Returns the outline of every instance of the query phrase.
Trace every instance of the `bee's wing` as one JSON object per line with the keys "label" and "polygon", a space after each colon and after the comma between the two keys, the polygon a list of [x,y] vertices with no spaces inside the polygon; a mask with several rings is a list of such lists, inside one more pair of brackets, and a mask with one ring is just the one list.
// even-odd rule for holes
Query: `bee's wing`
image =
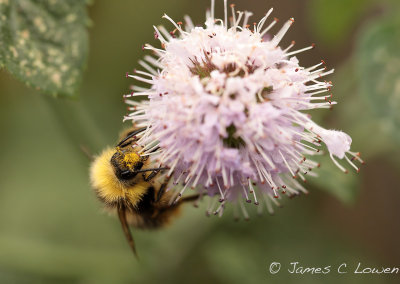
{"label": "bee's wing", "polygon": [[81,144],[80,146],[79,144],[80,149],[85,156],[87,157],[90,162],[93,162],[95,158],[95,157],[90,150],[86,145]]}
{"label": "bee's wing", "polygon": [[126,215],[126,211],[125,207],[123,207],[118,209],[118,216],[120,220],[122,227],[124,233],[130,247],[137,258],[138,258],[137,251],[136,253],[135,243],[128,225]]}

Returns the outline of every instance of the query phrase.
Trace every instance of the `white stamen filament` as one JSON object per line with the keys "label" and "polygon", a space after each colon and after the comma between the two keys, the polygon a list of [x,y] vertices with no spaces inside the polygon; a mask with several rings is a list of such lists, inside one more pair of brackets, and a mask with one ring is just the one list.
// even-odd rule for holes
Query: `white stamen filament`
{"label": "white stamen filament", "polygon": [[153,84],[153,80],[149,80],[141,77],[140,76],[132,75],[127,75],[130,77],[142,82],[149,84]]}
{"label": "white stamen filament", "polygon": [[287,57],[293,56],[293,55],[304,52],[310,50],[314,48],[314,45],[313,45],[306,47],[302,49],[297,50],[286,54]]}
{"label": "white stamen filament", "polygon": [[168,32],[164,26],[161,25],[157,27],[158,29],[161,33],[166,39],[167,42],[169,42],[172,38],[171,34]]}
{"label": "white stamen filament", "polygon": [[244,14],[244,12],[240,11],[238,11],[238,17],[234,25],[235,27],[236,28],[237,28]]}
{"label": "white stamen filament", "polygon": [[333,156],[333,154],[330,154],[330,156],[335,165],[342,171],[345,173],[349,172],[344,168],[344,167],[339,164]]}
{"label": "white stamen filament", "polygon": [[211,0],[211,19],[214,20],[215,18],[215,0]]}
{"label": "white stamen filament", "polygon": [[292,17],[291,19],[287,21],[281,29],[274,37],[272,41],[272,44],[276,46],[278,45],[293,23],[294,21],[294,19]]}
{"label": "white stamen filament", "polygon": [[242,27],[245,28],[246,28],[249,18],[253,15],[253,13],[248,11],[245,11],[244,14],[245,14],[243,23]]}
{"label": "white stamen filament", "polygon": [[159,61],[152,57],[148,55],[147,55],[143,58],[154,66],[160,68],[160,69],[164,67],[160,64],[160,62]]}
{"label": "white stamen filament", "polygon": [[187,33],[183,31],[179,25],[167,15],[165,14],[164,13],[163,18],[165,18],[170,21],[181,34],[187,34]]}
{"label": "white stamen filament", "polygon": [[270,15],[273,11],[273,8],[271,8],[267,13],[259,22],[256,29],[256,32],[260,32],[265,22]]}
{"label": "white stamen filament", "polygon": [[162,44],[166,44],[167,42],[167,41],[163,36],[156,26],[153,26],[154,29],[156,33],[157,37],[161,42]]}
{"label": "white stamen filament", "polygon": [[278,22],[277,19],[274,19],[273,23],[272,21],[271,24],[260,33],[261,37],[263,37],[274,25]]}
{"label": "white stamen filament", "polygon": [[225,28],[228,29],[228,17],[227,4],[227,0],[224,0],[224,18]]}
{"label": "white stamen filament", "polygon": [[185,14],[184,19],[186,26],[186,32],[191,32],[192,29],[194,29],[194,25],[190,17],[186,15]]}

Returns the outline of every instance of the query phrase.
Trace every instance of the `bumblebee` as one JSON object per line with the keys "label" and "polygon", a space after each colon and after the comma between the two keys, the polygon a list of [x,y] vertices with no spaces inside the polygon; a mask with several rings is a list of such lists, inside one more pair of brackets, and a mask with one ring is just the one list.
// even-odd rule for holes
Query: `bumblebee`
{"label": "bumblebee", "polygon": [[109,148],[105,150],[93,160],[90,170],[90,176],[91,184],[98,198],[105,206],[109,210],[117,213],[125,236],[133,252],[137,257],[135,243],[128,225],[142,229],[153,229],[162,227],[168,224],[172,218],[179,213],[180,206],[184,203],[196,200],[200,196],[196,195],[181,198],[178,202],[170,203],[173,198],[173,193],[166,191],[169,181],[169,177],[163,176],[158,176],[167,168],[154,168],[151,158],[140,154],[141,147],[136,144],[138,135],[147,128],[140,128],[136,129],[131,129],[124,134],[115,148]]}

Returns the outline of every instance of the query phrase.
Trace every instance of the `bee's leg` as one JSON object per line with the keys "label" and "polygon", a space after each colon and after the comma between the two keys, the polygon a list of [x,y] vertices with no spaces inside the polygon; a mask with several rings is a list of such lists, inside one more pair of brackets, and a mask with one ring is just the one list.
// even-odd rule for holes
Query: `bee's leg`
{"label": "bee's leg", "polygon": [[145,181],[147,182],[152,180],[159,172],[160,171],[152,171],[149,176],[146,177],[146,175],[144,172],[143,177],[144,181]]}
{"label": "bee's leg", "polygon": [[138,258],[138,256],[136,250],[134,241],[130,230],[127,222],[126,215],[126,209],[124,206],[118,209],[118,216],[120,220],[124,234],[126,238],[131,249],[137,258]]}
{"label": "bee's leg", "polygon": [[188,202],[190,202],[198,200],[200,198],[200,194],[193,194],[195,195],[191,195],[184,197],[183,196],[180,200],[181,203]]}
{"label": "bee's leg", "polygon": [[159,202],[161,199],[163,194],[164,194],[171,177],[171,176],[167,177],[166,177],[163,184],[161,185],[156,197],[155,202]]}
{"label": "bee's leg", "polygon": [[153,153],[160,149],[160,147],[157,147],[150,152]]}
{"label": "bee's leg", "polygon": [[135,171],[136,172],[141,172],[152,171],[149,176],[146,177],[144,173],[143,175],[144,181],[146,181],[147,182],[152,180],[159,172],[163,170],[167,169],[169,168],[156,168],[152,169],[148,169]]}
{"label": "bee's leg", "polygon": [[[149,155],[141,158],[145,161],[149,159],[151,157]],[[161,148],[159,147],[158,147],[154,149],[149,153],[154,153],[155,152],[159,149]]]}

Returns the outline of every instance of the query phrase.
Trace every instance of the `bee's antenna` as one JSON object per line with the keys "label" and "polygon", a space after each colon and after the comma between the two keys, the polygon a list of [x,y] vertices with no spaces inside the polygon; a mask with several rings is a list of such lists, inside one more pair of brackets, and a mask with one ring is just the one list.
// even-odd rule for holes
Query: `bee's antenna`
{"label": "bee's antenna", "polygon": [[147,129],[147,127],[143,127],[141,128],[140,128],[130,133],[123,140],[119,142],[116,146],[117,147],[121,146],[122,144],[131,138],[143,131]]}
{"label": "bee's antenna", "polygon": [[88,148],[89,147],[85,147],[87,146],[81,144],[80,147],[81,150],[90,161],[93,161],[94,160],[94,156]]}
{"label": "bee's antenna", "polygon": [[169,169],[168,167],[161,167],[159,168],[149,168],[137,170],[134,170],[133,173],[150,172],[148,171],[155,172],[156,172]]}
{"label": "bee's antenna", "polygon": [[118,216],[120,220],[122,227],[124,233],[129,245],[137,259],[138,259],[138,255],[136,251],[134,239],[133,238],[127,222],[126,215],[126,210],[125,206],[122,206],[122,207],[118,209]]}

